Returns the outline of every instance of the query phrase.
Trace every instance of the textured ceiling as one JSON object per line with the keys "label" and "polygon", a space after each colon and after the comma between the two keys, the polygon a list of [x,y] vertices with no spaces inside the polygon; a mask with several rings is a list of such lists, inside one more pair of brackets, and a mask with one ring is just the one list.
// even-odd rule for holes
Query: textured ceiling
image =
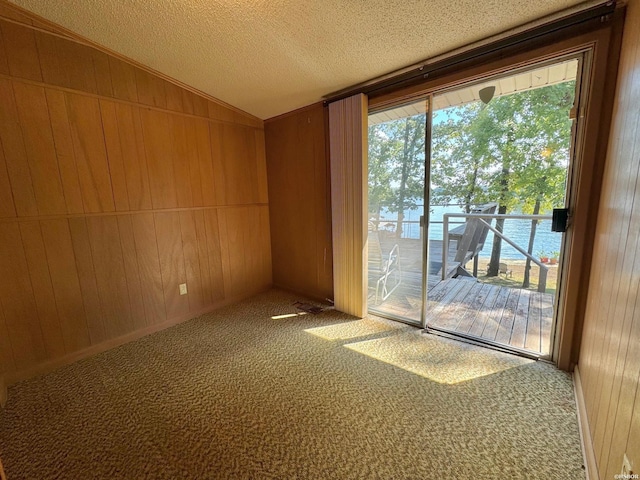
{"label": "textured ceiling", "polygon": [[580,3],[573,0],[211,0],[9,0],[14,3],[106,47],[263,119],[269,118],[318,101],[326,94],[412,64]]}

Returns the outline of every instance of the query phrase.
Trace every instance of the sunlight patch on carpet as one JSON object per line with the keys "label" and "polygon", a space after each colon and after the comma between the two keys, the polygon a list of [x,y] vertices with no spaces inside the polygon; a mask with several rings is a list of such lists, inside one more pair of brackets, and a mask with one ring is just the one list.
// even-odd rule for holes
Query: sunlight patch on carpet
{"label": "sunlight patch on carpet", "polygon": [[306,329],[305,332],[312,334],[326,340],[334,341],[339,340],[347,340],[355,338],[368,336],[376,334],[383,333],[403,328],[402,324],[397,324],[393,325],[389,322],[372,318],[363,318],[365,319],[351,321],[343,323]]}
{"label": "sunlight patch on carpet", "polygon": [[402,331],[395,335],[377,339],[356,342],[345,345],[346,348],[383,362],[387,363],[436,382],[444,384],[455,384],[491,375],[513,368],[532,363],[535,361],[511,355],[480,348],[459,342],[449,341],[434,338],[410,331]]}

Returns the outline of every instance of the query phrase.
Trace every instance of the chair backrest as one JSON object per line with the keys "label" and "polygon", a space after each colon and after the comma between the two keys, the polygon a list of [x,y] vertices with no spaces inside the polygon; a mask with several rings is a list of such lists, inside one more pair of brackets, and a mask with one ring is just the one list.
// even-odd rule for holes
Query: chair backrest
{"label": "chair backrest", "polygon": [[[465,229],[463,234],[458,243],[457,249],[454,261],[463,264],[470,259],[476,256],[482,249],[487,236],[489,228],[478,218],[468,218],[465,224]],[[484,214],[493,214],[498,204],[492,203],[473,209],[471,213]],[[491,218],[487,223],[491,224]]]}

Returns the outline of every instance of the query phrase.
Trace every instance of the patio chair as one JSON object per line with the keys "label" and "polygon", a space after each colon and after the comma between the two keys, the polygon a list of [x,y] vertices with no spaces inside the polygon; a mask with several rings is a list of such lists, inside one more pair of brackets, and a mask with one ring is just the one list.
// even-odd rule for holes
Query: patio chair
{"label": "patio chair", "polygon": [[397,243],[392,247],[387,255],[383,255],[378,232],[370,230],[368,234],[368,273],[371,290],[375,281],[375,295],[374,304],[384,301],[396,290],[401,283],[402,279],[402,274],[400,265],[399,246]]}
{"label": "patio chair", "polygon": [[[461,276],[472,277],[477,277],[478,273],[478,254],[482,251],[489,229],[479,218],[468,218],[466,222],[462,225],[453,229],[449,233],[449,238],[457,241],[457,249],[453,261],[448,263],[445,278]],[[498,204],[492,203],[473,209],[471,213],[480,214],[494,214]],[[469,273],[464,266],[471,260],[473,260],[473,274]],[[491,224],[491,219],[487,223]]]}

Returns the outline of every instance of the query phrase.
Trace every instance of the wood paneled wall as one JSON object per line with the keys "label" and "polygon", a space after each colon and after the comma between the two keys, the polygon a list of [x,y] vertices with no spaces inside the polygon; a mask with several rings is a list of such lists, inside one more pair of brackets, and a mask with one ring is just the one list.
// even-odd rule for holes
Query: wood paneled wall
{"label": "wood paneled wall", "polygon": [[320,299],[333,297],[330,184],[326,139],[328,135],[326,110],[320,103],[312,106],[265,122],[266,146],[271,224],[271,238],[273,257],[273,283],[286,289]]}
{"label": "wood paneled wall", "polygon": [[633,464],[636,474],[640,468],[640,278],[640,35],[640,0],[629,1],[625,24],[613,118],[597,227],[591,278],[580,355],[578,365],[588,425],[600,479],[609,479],[620,473],[625,451]]}
{"label": "wood paneled wall", "polygon": [[[0,17],[0,376],[3,372],[9,382],[191,317],[262,290],[272,285],[264,131],[260,120],[196,94],[93,47]],[[181,283],[187,283],[188,295],[178,295]]]}

